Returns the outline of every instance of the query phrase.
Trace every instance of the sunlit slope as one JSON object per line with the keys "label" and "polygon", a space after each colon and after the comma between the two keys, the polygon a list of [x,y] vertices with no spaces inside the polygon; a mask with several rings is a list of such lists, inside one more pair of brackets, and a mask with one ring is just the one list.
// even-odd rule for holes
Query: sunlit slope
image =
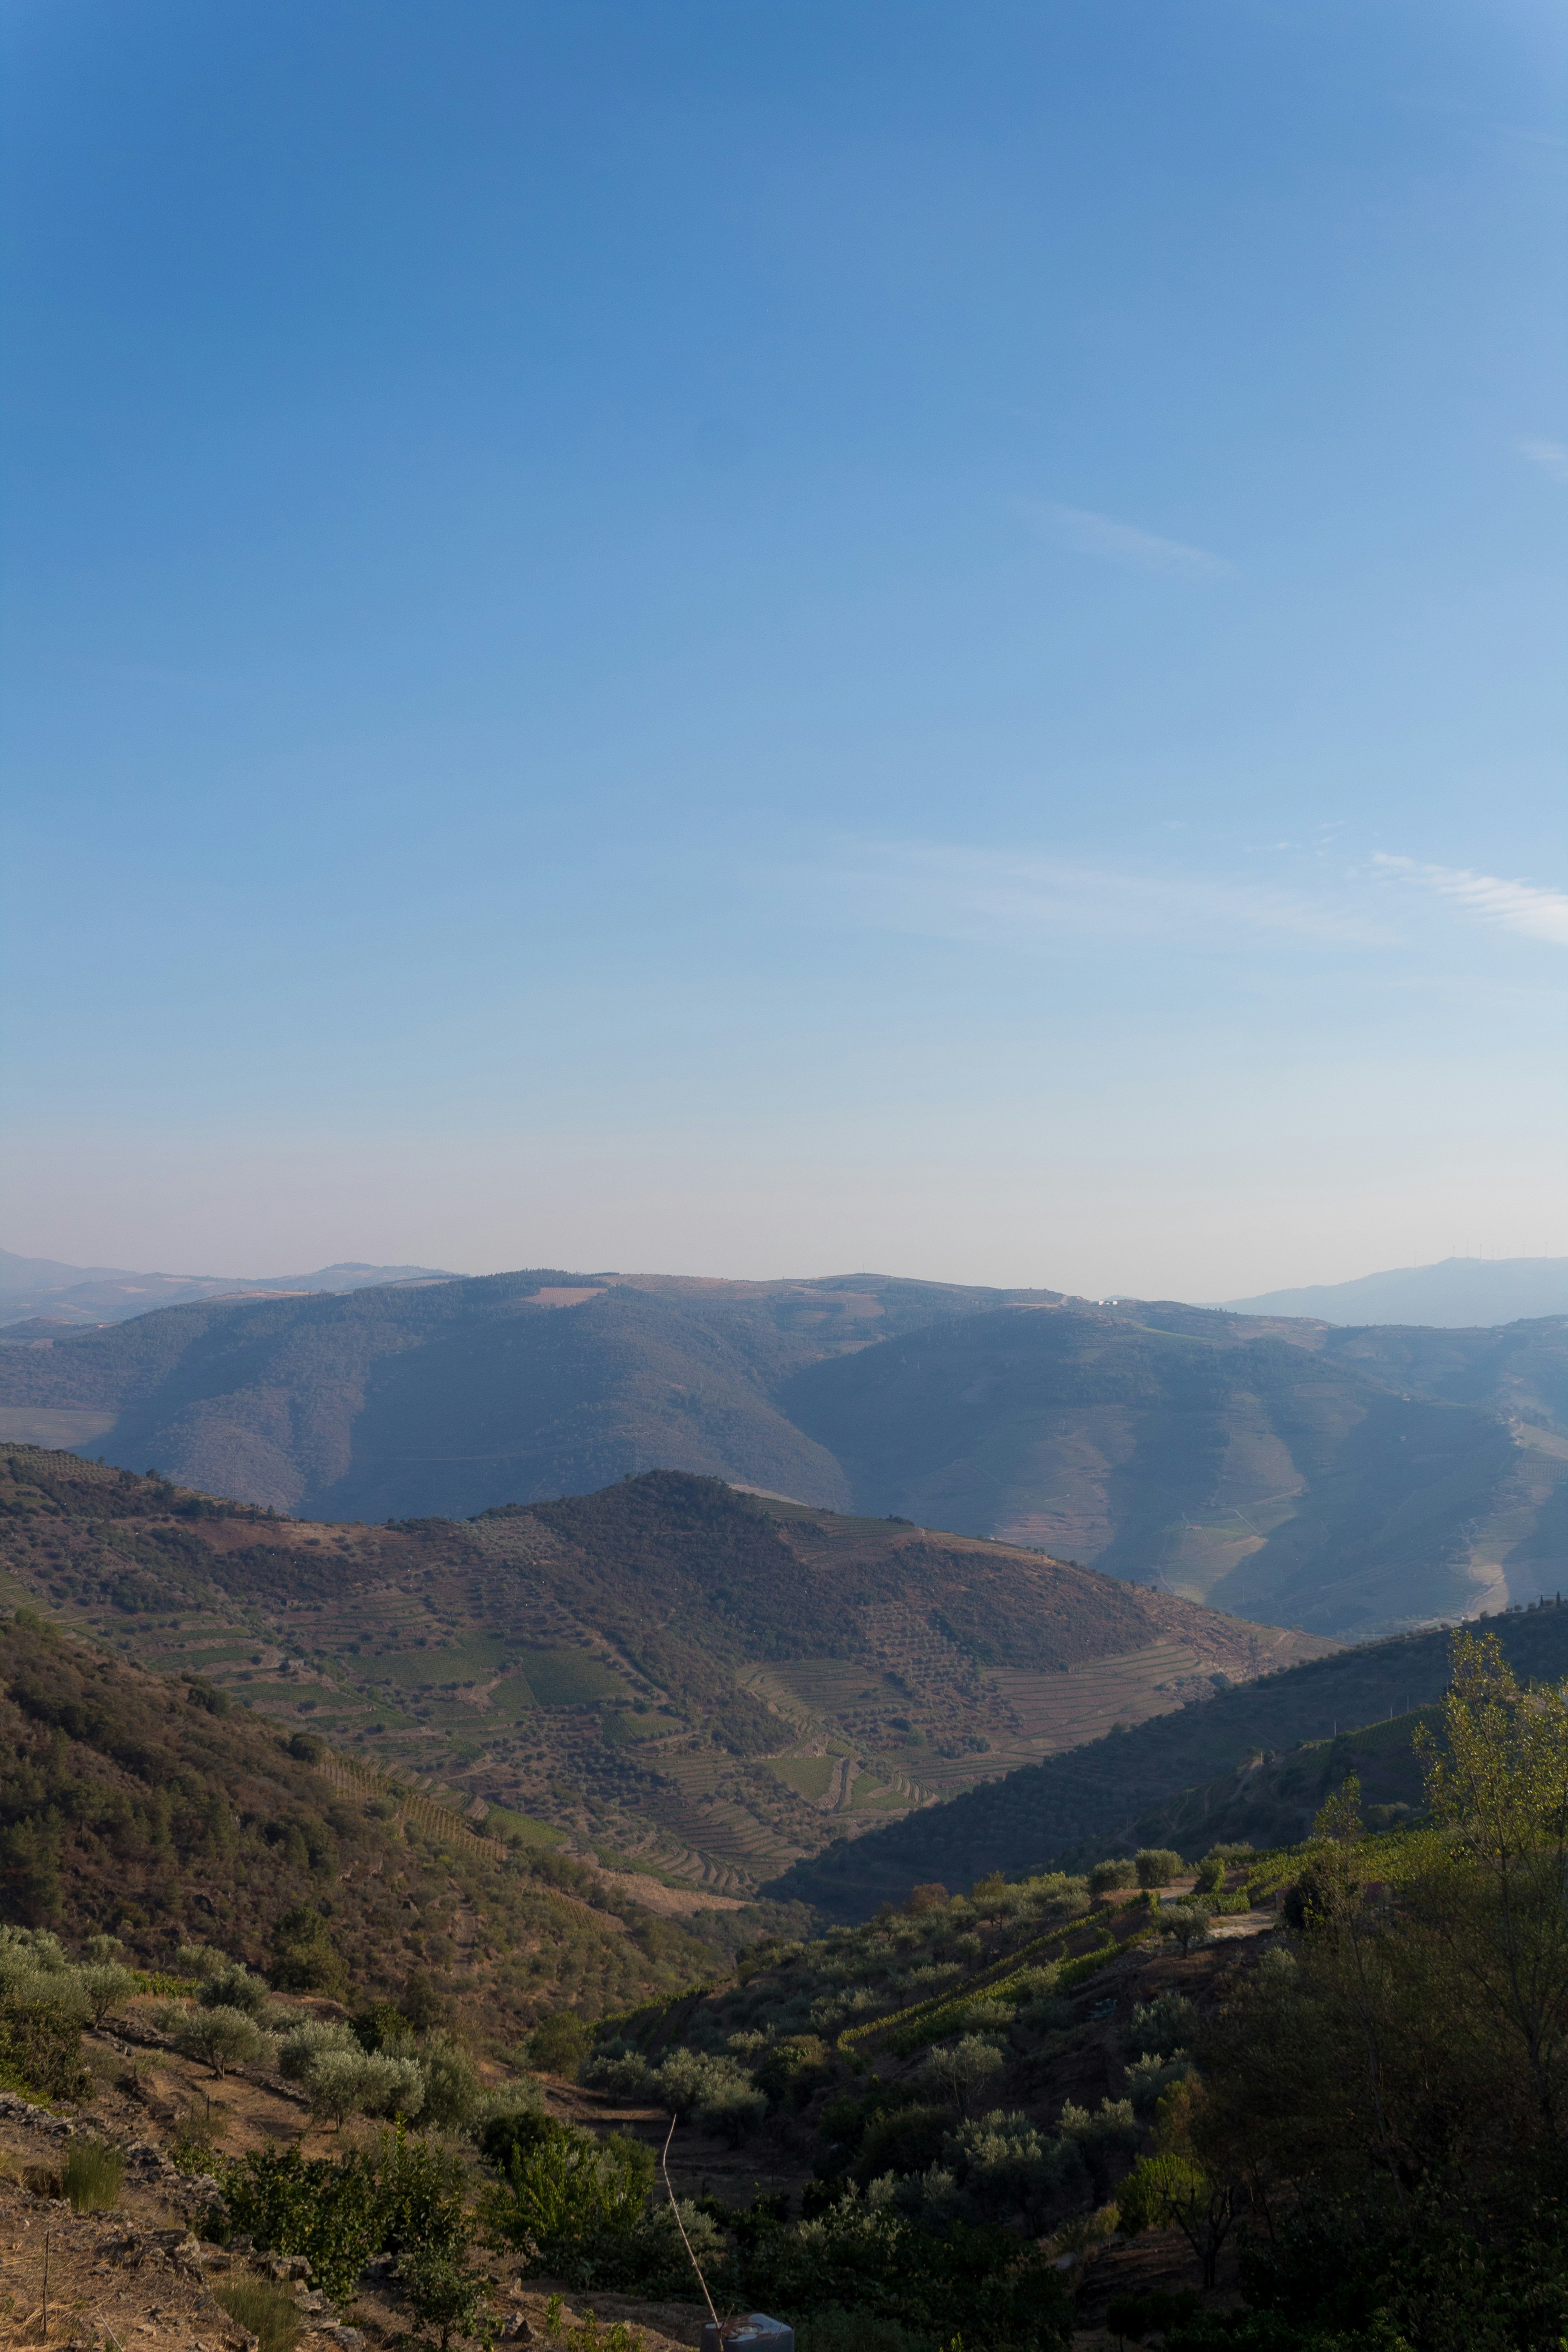
{"label": "sunlit slope", "polygon": [[150,1673],[26,1611],[0,1622],[0,1921],[56,1930],[72,1945],[94,1931],[117,1933],[140,1964],[165,1969],[180,1942],[213,1944],[269,1972],[287,1963],[300,1989],[395,1998],[422,1975],[481,2046],[506,2047],[539,2011],[572,2000],[592,2016],[688,1978],[705,1953],[682,1929],[627,1902],[609,1908],[600,1882],[525,1848],[513,1854],[467,1832],[453,1811],[402,1795],[301,1736],[289,1738],[276,1723],[235,1706],[209,1678]]}
{"label": "sunlit slope", "polygon": [[283,1518],[63,1455],[15,1449],[0,1456],[0,1600],[25,1601],[156,1670],[195,1672],[290,1730],[310,1730],[458,1804],[490,1805],[578,1848],[634,1860],[681,1888],[740,1897],[801,1855],[1123,1722],[1135,1722],[1321,1646],[1026,1552],[756,1499],[717,1482],[661,1471],[552,1505],[378,1527]]}

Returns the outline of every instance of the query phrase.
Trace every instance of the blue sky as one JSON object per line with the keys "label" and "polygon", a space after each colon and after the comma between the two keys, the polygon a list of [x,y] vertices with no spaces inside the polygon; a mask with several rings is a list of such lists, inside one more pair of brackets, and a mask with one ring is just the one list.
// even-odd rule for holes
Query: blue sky
{"label": "blue sky", "polygon": [[1568,28],[1544,0],[463,0],[0,2],[5,45],[5,552],[8,1247],[80,1261],[251,1274],[350,1258],[772,1274],[861,1267],[1090,1290],[1220,1297],[1466,1251],[1564,1252],[1564,594],[1568,410],[1561,270]]}

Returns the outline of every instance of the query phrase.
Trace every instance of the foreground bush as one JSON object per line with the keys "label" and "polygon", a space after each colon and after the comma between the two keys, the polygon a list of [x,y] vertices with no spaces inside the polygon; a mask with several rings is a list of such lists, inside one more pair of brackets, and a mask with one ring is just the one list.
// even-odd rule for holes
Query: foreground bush
{"label": "foreground bush", "polygon": [[1241,2268],[1251,2313],[1185,2324],[1170,2340],[1316,2352],[1331,2337],[1347,2352],[1403,2344],[1426,2352],[1557,2352],[1568,2307],[1568,1693],[1520,1690],[1494,1636],[1455,1638],[1453,1683],[1443,1707],[1444,1747],[1426,1749],[1426,1790],[1432,1826],[1370,1843],[1352,1780],[1326,1802],[1286,1907],[1292,1940],[1242,1975],[1226,2008],[1191,2038],[1200,2080],[1166,2090],[1158,2107],[1159,2154],[1117,2192],[1125,2216],[1187,2229],[1201,2261],[1233,2205],[1245,2208]]}
{"label": "foreground bush", "polygon": [[[1070,2311],[1060,2279],[1043,2256],[1006,2229],[954,2222],[940,2236],[884,2201],[874,2202],[849,2184],[830,2210],[791,2230],[768,2200],[740,2212],[681,2203],[679,2219],[714,2296],[731,2306],[846,2313],[877,2331],[866,2339],[893,2352],[933,2352],[961,2332],[969,2345],[1007,2347],[1009,2352],[1051,2352],[1071,2341]],[[561,2277],[570,2285],[691,2299],[696,2285],[675,2212],[656,2192],[652,2153],[639,2143],[613,2137],[598,2143],[588,2134],[531,2116],[510,2135],[497,2123],[489,2136],[506,2174],[481,2202],[481,2218],[492,2242],[521,2255],[526,2270]],[[1029,2168],[1038,2158],[1026,2118],[999,2115],[973,2128],[968,2158],[983,2179],[988,2167]]]}
{"label": "foreground bush", "polygon": [[[521,2255],[527,2270],[562,2277],[575,2288],[595,2285],[650,2294],[686,2293],[693,2286],[690,2265],[668,2207],[648,2207],[656,2174],[653,2154],[641,2143],[620,2134],[598,2141],[592,2134],[537,2117],[502,2118],[486,2135],[504,2176],[480,2202],[480,2221],[490,2241]],[[685,2203],[680,2215],[704,2268],[722,2252],[711,2219]]]}
{"label": "foreground bush", "polygon": [[751,2255],[725,2273],[725,2287],[761,2307],[807,2315],[837,2309],[897,2327],[942,2346],[960,2334],[965,2345],[1006,2347],[1008,2352],[1065,2352],[1072,2338],[1072,2309],[1059,2275],[1043,2252],[1003,2228],[954,2224],[940,2236],[891,2210],[873,2209],[852,2189],[826,2214],[760,2241]]}
{"label": "foreground bush", "polygon": [[91,2015],[92,2001],[82,1979],[90,1972],[72,1966],[55,1935],[45,1930],[0,1927],[0,2085],[47,2098],[70,2098],[85,2089],[88,2078],[80,2057],[80,2032]]}
{"label": "foreground bush", "polygon": [[258,2251],[302,2256],[310,2263],[312,2281],[336,2307],[350,2301],[367,2261],[378,2253],[440,2255],[460,2263],[468,2242],[468,2220],[463,2202],[464,2173],[460,2161],[400,2132],[383,2135],[378,2149],[331,2158],[305,2158],[296,2149],[256,2151],[224,2165],[218,2179],[235,2229],[250,2234]]}

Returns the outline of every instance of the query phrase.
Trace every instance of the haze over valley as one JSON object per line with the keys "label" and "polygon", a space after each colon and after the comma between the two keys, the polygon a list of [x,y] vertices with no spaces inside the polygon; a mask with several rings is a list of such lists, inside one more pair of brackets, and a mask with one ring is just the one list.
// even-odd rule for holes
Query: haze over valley
{"label": "haze over valley", "polygon": [[1496,1328],[1364,1327],[1123,1299],[1113,1303],[865,1276],[767,1283],[543,1269],[483,1277],[402,1279],[339,1294],[192,1303],[81,1333],[35,1321],[10,1327],[0,1348],[0,1434],[161,1471],[203,1490],[310,1518],[453,1517],[587,1491],[627,1472],[677,1468],[819,1506],[1028,1547],[1257,1621],[1352,1640],[1536,1598],[1563,1584],[1568,1481],[1568,1320],[1546,1315]]}
{"label": "haze over valley", "polygon": [[1568,929],[1562,199],[1568,24],[1560,8],[1434,0],[14,0],[0,8],[5,853],[0,870],[0,2339],[162,2352],[1568,2352]]}

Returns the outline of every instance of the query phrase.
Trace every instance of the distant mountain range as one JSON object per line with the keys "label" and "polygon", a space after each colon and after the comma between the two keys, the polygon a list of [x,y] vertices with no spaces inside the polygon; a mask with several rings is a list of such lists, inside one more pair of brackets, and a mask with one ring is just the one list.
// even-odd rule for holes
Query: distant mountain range
{"label": "distant mountain range", "polygon": [[1256,1315],[1319,1318],[1338,1326],[1400,1324],[1455,1328],[1497,1327],[1521,1319],[1568,1314],[1568,1257],[1534,1257],[1492,1260],[1454,1256],[1437,1264],[1381,1272],[1339,1284],[1288,1289],[1225,1303],[1230,1311]]}
{"label": "distant mountain range", "polygon": [[79,1267],[47,1259],[24,1257],[0,1250],[0,1328],[33,1319],[83,1326],[124,1321],[164,1307],[231,1297],[279,1297],[314,1293],[342,1293],[383,1284],[421,1279],[454,1279],[445,1270],[416,1266],[382,1266],[355,1263],[338,1264],[309,1274],[262,1278],[205,1276],[139,1273],[110,1267]]}
{"label": "distant mountain range", "polygon": [[0,1437],[79,1449],[135,1469],[153,1462],[190,1486],[318,1519],[456,1517],[584,1491],[655,1466],[707,1475],[780,1497],[1027,1546],[1253,1620],[1355,1641],[1568,1586],[1568,1318],[1543,1318],[1498,1329],[1357,1328],[1146,1301],[1100,1305],[1048,1292],[984,1290],[861,1275],[798,1282],[743,1283],[536,1269],[480,1278],[398,1281],[350,1294],[183,1305],[78,1335],[33,1324],[0,1335]]}

